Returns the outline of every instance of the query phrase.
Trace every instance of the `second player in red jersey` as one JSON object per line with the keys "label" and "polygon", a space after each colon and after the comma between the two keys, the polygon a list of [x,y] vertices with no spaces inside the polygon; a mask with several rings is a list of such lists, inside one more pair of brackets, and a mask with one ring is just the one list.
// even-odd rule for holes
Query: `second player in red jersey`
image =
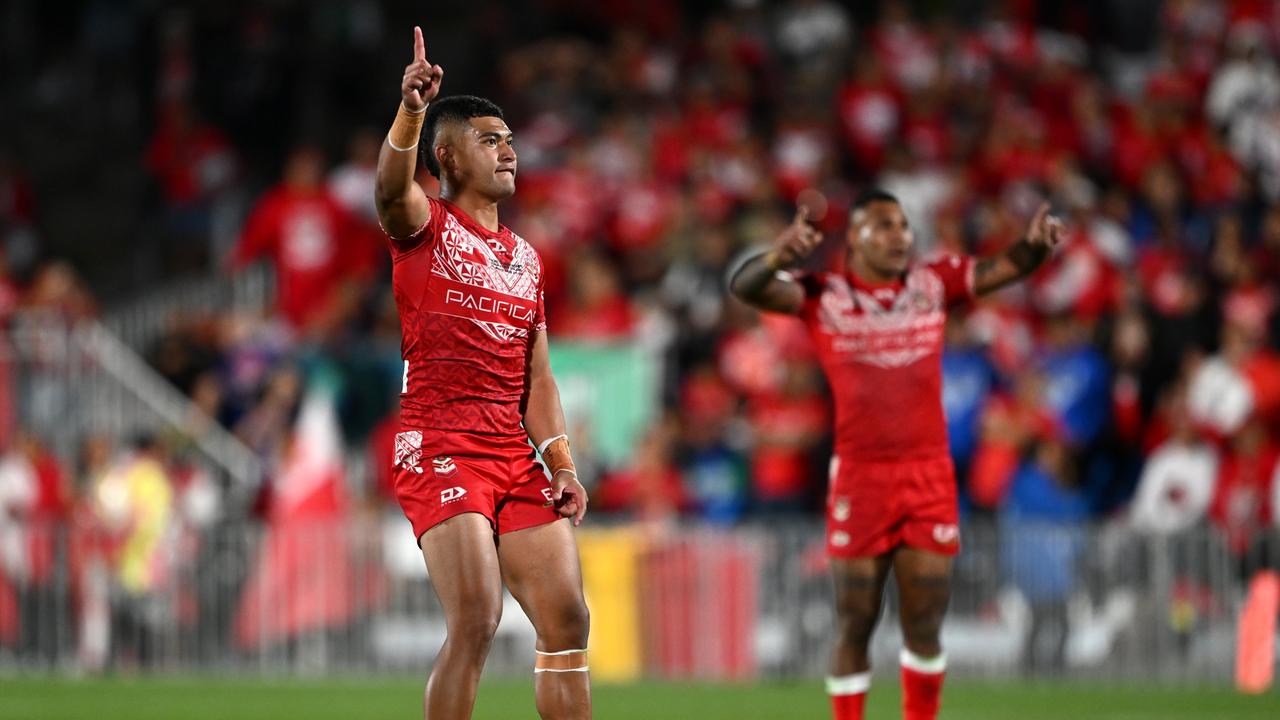
{"label": "second player in red jersey", "polygon": [[[536,251],[498,221],[498,203],[514,194],[517,162],[513,136],[499,107],[479,97],[459,96],[436,99],[444,70],[427,62],[421,29],[415,28],[414,59],[402,77],[402,105],[379,156],[376,195],[378,212],[392,252],[394,293],[401,321],[404,368],[400,433],[395,437],[394,489],[422,550],[432,585],[446,613],[447,635],[426,685],[423,714],[432,720],[470,718],[481,672],[501,614],[504,583],[523,608],[536,630],[535,703],[541,717],[580,720],[591,717],[587,654],[588,619],[576,546],[569,523],[580,523],[588,500],[571,460],[557,385],[551,373],[542,298],[544,277]],[[414,179],[417,155],[441,184],[440,200],[428,198]],[[542,455],[548,470],[539,465],[530,440]]]}
{"label": "second player in red jersey", "polygon": [[832,556],[865,557],[883,554],[902,544],[952,555],[958,550],[957,503],[941,401],[941,356],[947,309],[973,298],[973,259],[953,256],[911,266],[904,273],[885,282],[869,281],[854,273],[793,274],[805,292],[800,314],[809,329],[836,400],[835,442],[830,474],[827,546]]}
{"label": "second player in red jersey", "polygon": [[954,472],[949,455],[941,399],[941,355],[947,310],[1023,277],[1040,265],[1061,236],[1061,224],[1041,206],[1025,238],[999,255],[981,259],[952,255],[921,263],[912,258],[913,235],[896,197],[873,189],[855,201],[847,237],[847,264],[840,272],[804,272],[797,269],[822,240],[806,220],[804,207],[770,250],[748,260],[733,277],[731,289],[739,298],[763,310],[800,316],[810,331],[835,401],[835,443],[828,488],[826,542],[835,582],[837,641],[827,685],[835,720],[860,720],[871,676],[867,647],[880,610],[884,587],[892,568],[899,587],[900,619],[905,643],[901,656],[905,720],[933,720],[937,714],[945,665],[939,634],[949,595],[950,564],[960,545]]}

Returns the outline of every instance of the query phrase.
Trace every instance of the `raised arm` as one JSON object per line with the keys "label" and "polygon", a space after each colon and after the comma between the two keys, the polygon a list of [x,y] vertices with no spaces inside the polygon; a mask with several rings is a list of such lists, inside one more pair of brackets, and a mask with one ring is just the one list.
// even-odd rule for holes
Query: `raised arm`
{"label": "raised arm", "polygon": [[730,280],[729,286],[732,293],[746,303],[763,310],[797,315],[803,305],[804,291],[799,282],[783,271],[797,266],[810,255],[822,240],[821,234],[807,222],[807,207],[800,206],[792,223],[780,234],[772,248],[749,259],[740,267]]}
{"label": "raised arm", "polygon": [[1060,243],[1064,235],[1063,224],[1057,217],[1048,214],[1050,204],[1042,203],[1032,220],[1025,237],[1017,241],[1000,253],[977,260],[974,271],[974,291],[976,295],[985,295],[1028,276],[1048,259],[1054,246]]}
{"label": "raised arm", "polygon": [[422,226],[430,217],[430,205],[425,194],[414,179],[419,138],[428,103],[438,95],[443,74],[442,67],[428,63],[425,53],[425,45],[421,28],[414,26],[414,60],[406,67],[402,82],[402,102],[392,128],[382,146],[378,162],[375,190],[376,209],[383,227],[393,238],[401,238],[409,235]]}
{"label": "raised arm", "polygon": [[587,493],[578,478],[570,452],[564,416],[557,385],[551,371],[546,330],[535,331],[530,355],[528,392],[523,419],[525,430],[542,455],[552,476],[552,499],[559,515],[572,518],[575,526],[579,524],[586,512],[588,501]]}

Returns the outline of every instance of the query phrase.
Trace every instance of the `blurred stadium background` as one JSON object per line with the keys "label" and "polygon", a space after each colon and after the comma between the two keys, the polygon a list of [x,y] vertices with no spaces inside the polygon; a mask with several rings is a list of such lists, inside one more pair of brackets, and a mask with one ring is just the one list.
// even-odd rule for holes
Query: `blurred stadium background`
{"label": "blurred stadium background", "polygon": [[[192,3],[7,1],[0,15],[0,717],[81,717],[117,706],[134,718],[148,698],[199,697],[202,706],[259,696],[258,680],[302,676],[262,717],[416,713],[419,681],[377,686],[374,678],[423,676],[444,630],[422,562],[387,484],[401,368],[397,319],[371,199],[375,153],[394,113],[414,23],[424,26],[429,58],[445,67],[444,92],[485,94],[502,105],[517,136],[522,176],[502,219],[539,249],[553,279],[547,299],[555,369],[594,502],[582,541],[601,718],[671,695],[646,717],[819,717],[831,619],[820,529],[831,416],[821,375],[799,324],[759,316],[725,297],[722,278],[735,255],[766,242],[789,220],[799,193],[814,188],[827,198],[825,263],[839,262],[847,206],[857,189],[876,182],[903,198],[921,251],[991,252],[1015,239],[1041,196],[1071,223],[1070,241],[1036,277],[956,317],[949,328],[944,398],[966,520],[946,638],[952,670],[948,717],[1077,717],[1085,706],[1093,717],[1264,717],[1275,705],[1233,694],[1244,606],[1275,591],[1280,542],[1280,2],[1273,0],[846,2],[827,0],[432,2]],[[529,716],[527,677],[533,630],[510,602],[489,665],[488,717]],[[883,679],[871,711],[891,718],[896,634],[891,607],[874,644]],[[192,690],[173,677],[238,677]],[[392,705],[342,705],[335,697],[387,699]],[[706,696],[657,681],[706,682]],[[1122,681],[1129,701],[1096,686]]]}

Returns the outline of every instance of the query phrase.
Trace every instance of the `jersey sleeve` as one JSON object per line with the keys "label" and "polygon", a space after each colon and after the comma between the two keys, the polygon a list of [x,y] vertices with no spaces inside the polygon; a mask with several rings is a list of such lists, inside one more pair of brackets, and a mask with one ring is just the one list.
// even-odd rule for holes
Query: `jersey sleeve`
{"label": "jersey sleeve", "polygon": [[539,286],[537,291],[538,295],[533,328],[535,332],[542,332],[547,330],[547,324],[545,310],[545,300],[544,285],[545,281],[540,281]]}
{"label": "jersey sleeve", "polygon": [[439,237],[443,221],[443,214],[447,211],[437,199],[428,197],[430,216],[419,228],[409,235],[399,238],[391,236],[383,226],[381,229],[387,239],[393,261],[412,253],[430,244],[433,239]]}
{"label": "jersey sleeve", "polygon": [[933,259],[926,264],[943,282],[945,304],[949,307],[972,301],[975,297],[974,286],[974,273],[975,259],[971,255],[945,254]]}

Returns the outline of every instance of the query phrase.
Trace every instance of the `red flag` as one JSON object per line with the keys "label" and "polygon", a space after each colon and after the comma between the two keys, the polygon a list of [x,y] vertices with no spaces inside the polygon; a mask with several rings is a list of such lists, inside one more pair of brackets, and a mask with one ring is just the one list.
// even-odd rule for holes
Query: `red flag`
{"label": "red flag", "polygon": [[1280,604],[1280,575],[1273,571],[1265,570],[1257,573],[1250,582],[1247,598],[1238,622],[1236,670],[1236,684],[1239,691],[1255,694],[1264,692],[1271,686],[1274,674],[1276,617]]}
{"label": "red flag", "polygon": [[18,612],[16,592],[5,576],[4,572],[0,572],[0,641],[11,645],[16,643],[18,639]]}
{"label": "red flag", "polygon": [[342,626],[353,616],[357,605],[350,555],[349,527],[342,461],[342,442],[331,395],[322,391],[311,391],[303,400],[292,441],[275,484],[267,526],[259,552],[258,563],[244,590],[236,624],[236,640],[243,649],[261,647],[309,631]]}

